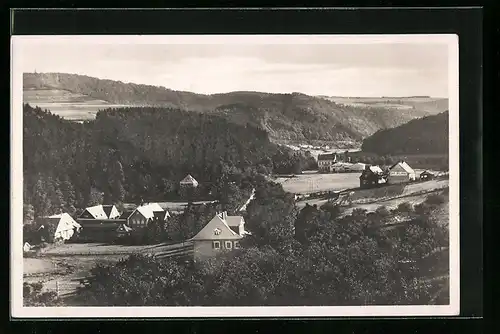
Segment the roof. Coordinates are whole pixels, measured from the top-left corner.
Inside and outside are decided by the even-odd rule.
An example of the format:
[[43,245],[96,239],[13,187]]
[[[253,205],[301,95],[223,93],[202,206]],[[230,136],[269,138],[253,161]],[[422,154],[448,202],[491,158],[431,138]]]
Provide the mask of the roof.
[[390,167],[390,169],[392,169],[397,166],[399,166],[405,170],[408,174],[414,174],[415,172],[405,161],[401,161],[397,163]]
[[216,214],[194,237],[189,240],[230,240],[241,239],[242,237],[231,229],[227,223]]
[[335,152],[330,154],[319,154],[318,156],[318,160],[335,160],[336,156]]
[[184,179],[179,182],[182,183],[197,183],[196,179],[194,179],[189,173]]
[[107,218],[108,216],[104,210],[103,205],[95,205],[97,206],[87,207],[84,212],[87,211],[93,217],[97,219],[102,218]]
[[136,208],[136,211],[139,211],[145,218],[149,219],[154,217],[154,215],[153,211],[151,207],[147,205],[143,206],[140,206]]
[[434,174],[426,170],[424,171],[419,175],[434,175]]
[[130,215],[136,210],[126,210],[128,211],[124,211],[120,216],[119,219],[126,219],[130,217]]
[[120,215],[118,210],[115,205],[102,205],[102,206],[107,218],[114,217],[112,218],[119,217],[119,215]]
[[228,226],[239,226],[242,221],[243,221],[243,217],[241,216],[226,216],[225,220]]
[[76,222],[70,215],[66,213],[61,213],[63,214],[54,215],[47,218],[58,220],[58,224],[55,232],[56,234],[59,232],[68,230],[72,230],[75,228],[79,228],[82,226]]
[[370,166],[369,169],[374,173],[383,173],[382,169],[378,166]]
[[149,203],[143,206],[146,206],[150,207],[153,212],[162,212],[164,211],[162,207],[157,203]]

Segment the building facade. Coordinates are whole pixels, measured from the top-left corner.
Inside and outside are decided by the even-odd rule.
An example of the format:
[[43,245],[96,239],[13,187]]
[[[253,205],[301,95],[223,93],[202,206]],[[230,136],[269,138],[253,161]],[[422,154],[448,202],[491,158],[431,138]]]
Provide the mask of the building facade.
[[199,233],[189,240],[193,242],[194,256],[194,262],[212,257],[224,251],[232,251],[240,248],[240,240],[247,234],[244,228],[244,219],[240,216],[227,216],[226,212],[215,215]]
[[335,167],[334,166],[334,165],[338,160],[337,154],[333,153],[329,154],[319,154],[318,157],[318,170],[321,172],[333,172]]
[[401,161],[390,167],[388,175],[387,182],[391,184],[396,184],[410,182],[416,180],[416,173],[405,161]]
[[360,180],[360,188],[369,188],[378,186],[387,182],[383,172],[381,168],[377,166],[372,166],[366,165],[366,166],[359,178]]

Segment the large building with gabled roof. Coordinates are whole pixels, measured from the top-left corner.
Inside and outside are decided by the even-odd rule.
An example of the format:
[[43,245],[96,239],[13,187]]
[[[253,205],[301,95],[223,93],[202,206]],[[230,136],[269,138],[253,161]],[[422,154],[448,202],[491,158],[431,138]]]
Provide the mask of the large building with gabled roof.
[[87,207],[78,218],[82,219],[115,219],[120,217],[120,213],[115,205],[95,205],[97,206]]
[[388,172],[387,182],[390,184],[395,184],[408,182],[416,180],[416,172],[404,161],[400,161],[395,164],[389,168],[389,174]]
[[227,216],[227,212],[223,212],[214,216],[195,236],[189,240],[193,242],[194,250],[194,260],[196,261],[211,257],[223,251],[230,251],[241,248],[239,242],[247,233],[244,228],[245,223],[242,216]]

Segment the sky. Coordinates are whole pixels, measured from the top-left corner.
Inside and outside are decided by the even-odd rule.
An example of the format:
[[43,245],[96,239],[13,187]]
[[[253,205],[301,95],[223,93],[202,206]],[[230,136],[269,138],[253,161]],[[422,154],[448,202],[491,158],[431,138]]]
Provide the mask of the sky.
[[107,79],[166,87],[170,89],[208,94],[236,91],[257,91],[275,93],[299,92],[310,95],[347,96],[403,96],[426,95],[437,97],[448,97],[448,45],[443,43],[426,43],[296,44],[261,44],[257,43],[235,44],[175,44],[93,43],[69,43],[55,42],[48,40],[26,43],[14,50],[15,57],[19,59],[23,72],[56,72],[80,74]]

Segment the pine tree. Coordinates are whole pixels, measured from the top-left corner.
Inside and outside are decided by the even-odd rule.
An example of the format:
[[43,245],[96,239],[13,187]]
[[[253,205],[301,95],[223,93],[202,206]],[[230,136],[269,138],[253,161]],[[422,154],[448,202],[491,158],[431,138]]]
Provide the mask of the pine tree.
[[50,202],[47,195],[43,178],[39,178],[36,182],[33,189],[32,194],[32,202],[34,209],[35,213],[35,217],[40,217],[44,216],[48,214],[50,209]]

